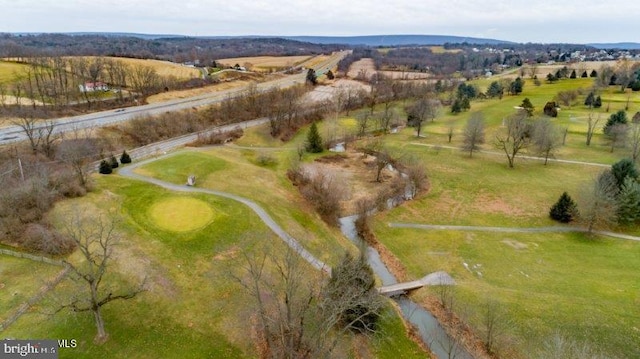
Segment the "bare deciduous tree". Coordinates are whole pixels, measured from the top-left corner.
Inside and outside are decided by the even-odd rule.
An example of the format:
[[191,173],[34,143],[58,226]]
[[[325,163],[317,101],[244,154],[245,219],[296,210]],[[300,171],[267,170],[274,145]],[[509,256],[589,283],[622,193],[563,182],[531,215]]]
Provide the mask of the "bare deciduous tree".
[[144,280],[137,287],[121,288],[107,280],[111,273],[108,265],[113,258],[114,247],[121,240],[116,230],[116,220],[102,217],[94,218],[83,217],[78,213],[74,213],[64,224],[64,232],[76,245],[82,256],[82,262],[74,263],[64,260],[64,262],[73,273],[72,279],[79,284],[81,289],[75,293],[68,303],[64,304],[61,309],[68,308],[76,312],[89,311],[93,314],[97,332],[94,342],[103,344],[108,338],[102,311],[102,307],[113,301],[131,299],[143,291]]
[[547,118],[542,118],[534,122],[533,129],[533,144],[536,152],[545,158],[545,166],[548,162],[549,157],[553,158],[556,150],[560,147],[562,142],[561,135],[558,128]]
[[580,217],[587,227],[587,232],[592,234],[593,230],[606,228],[615,222],[617,210],[617,203],[615,197],[618,189],[615,177],[610,170],[605,170],[588,186],[582,192],[580,199]]
[[599,113],[598,115],[594,120],[592,110],[589,114],[588,121],[588,125],[586,137],[586,146],[590,146],[591,141],[598,124],[600,120],[601,119]]
[[628,137],[629,127],[627,124],[615,124],[609,128],[606,134],[611,146],[610,148],[610,152],[613,152],[615,148],[622,148],[626,146]]
[[629,143],[630,141],[631,157],[634,162],[637,161],[640,156],[640,123],[632,123],[631,126]]
[[84,187],[86,187],[88,183],[88,170],[87,165],[93,160],[97,150],[97,148],[93,140],[86,138],[65,140],[58,145],[57,157],[64,162],[69,164],[73,169],[80,183]]
[[485,143],[484,122],[483,113],[477,112],[472,114],[467,123],[463,133],[464,138],[463,143],[463,150],[468,151],[471,158],[474,150],[479,150],[479,145]]
[[525,111],[520,111],[506,120],[506,134],[501,134],[496,136],[496,147],[504,151],[507,157],[510,169],[514,167],[514,160],[518,153],[529,145],[529,138],[528,133],[530,130]]

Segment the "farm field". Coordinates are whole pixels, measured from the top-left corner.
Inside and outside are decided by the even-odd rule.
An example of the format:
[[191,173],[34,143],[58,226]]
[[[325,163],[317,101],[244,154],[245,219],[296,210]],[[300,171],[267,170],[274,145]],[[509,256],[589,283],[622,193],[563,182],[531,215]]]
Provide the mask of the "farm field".
[[[178,78],[176,79],[185,80],[195,78],[199,78],[203,75],[199,69],[167,61],[148,59],[140,59],[116,57],[104,57],[106,58],[122,62],[130,66],[147,66],[151,67],[161,76],[172,76]],[[87,58],[96,58],[91,56],[87,56]]]
[[245,57],[220,59],[216,61],[226,66],[234,66],[237,64],[245,67],[249,70],[258,71],[282,70],[290,67],[298,65],[312,58],[312,56],[302,55],[304,56],[267,56]]

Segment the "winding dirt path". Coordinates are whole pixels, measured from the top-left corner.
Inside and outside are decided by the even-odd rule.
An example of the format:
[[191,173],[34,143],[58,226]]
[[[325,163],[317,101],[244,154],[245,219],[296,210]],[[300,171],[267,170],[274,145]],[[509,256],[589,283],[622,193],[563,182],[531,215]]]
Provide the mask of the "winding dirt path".
[[123,167],[117,172],[125,177],[150,183],[170,190],[184,192],[209,194],[233,200],[242,203],[248,207],[280,238],[291,248],[298,254],[315,268],[324,271],[330,275],[330,267],[307,251],[296,239],[292,237],[281,227],[272,218],[263,208],[256,203],[246,198],[240,196],[225,192],[202,188],[180,185],[141,175],[134,172],[135,169],[157,160],[169,157],[177,153],[172,153],[147,160]]

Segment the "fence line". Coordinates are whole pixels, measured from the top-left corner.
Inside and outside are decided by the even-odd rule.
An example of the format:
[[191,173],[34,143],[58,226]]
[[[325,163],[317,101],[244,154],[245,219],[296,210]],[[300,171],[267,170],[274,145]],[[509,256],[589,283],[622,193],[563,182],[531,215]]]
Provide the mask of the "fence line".
[[52,258],[26,253],[4,249],[0,249],[0,253],[3,254],[19,258],[24,258],[49,264],[61,266],[64,266],[64,263],[62,261],[53,259]]
[[56,286],[65,278],[69,271],[71,267],[65,266],[53,279],[42,286],[35,295],[30,298],[25,302],[19,306],[17,310],[6,319],[0,323],[0,332],[4,331],[28,310],[38,302],[51,290]]

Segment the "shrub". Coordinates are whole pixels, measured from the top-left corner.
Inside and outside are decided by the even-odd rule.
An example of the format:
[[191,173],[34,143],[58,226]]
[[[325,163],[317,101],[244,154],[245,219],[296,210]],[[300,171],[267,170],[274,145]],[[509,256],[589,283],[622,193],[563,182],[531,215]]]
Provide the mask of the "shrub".
[[565,191],[556,203],[551,207],[550,212],[550,217],[555,220],[564,223],[568,223],[575,219],[578,213],[577,206],[570,196]]
[[99,167],[99,173],[104,174],[111,174],[112,172],[112,167],[110,163],[105,160],[102,160]]
[[119,166],[118,160],[117,160],[115,156],[112,155],[110,159],[110,164],[112,168],[118,168]]
[[131,163],[131,159],[129,155],[126,151],[123,151],[123,152],[120,158],[120,162],[123,164]]
[[276,157],[266,153],[262,153],[260,154],[259,154],[256,160],[257,164],[260,166],[267,167],[271,167],[277,165],[278,162]]
[[38,223],[32,223],[27,226],[24,234],[22,244],[23,247],[29,249],[39,252],[52,255],[61,255],[71,253],[75,248],[75,242],[69,238],[64,236],[42,224]]

